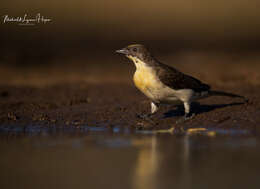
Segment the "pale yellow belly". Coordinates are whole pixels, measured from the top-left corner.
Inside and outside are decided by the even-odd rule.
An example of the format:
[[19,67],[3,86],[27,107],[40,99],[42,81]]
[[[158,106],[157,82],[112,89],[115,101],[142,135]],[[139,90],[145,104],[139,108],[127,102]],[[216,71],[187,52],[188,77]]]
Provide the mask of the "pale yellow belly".
[[174,92],[174,91],[164,85],[157,79],[155,74],[152,73],[154,72],[148,71],[136,71],[136,72],[133,79],[136,86],[140,91],[144,93],[147,97],[156,102],[165,103],[169,103],[179,100],[175,97]]
[[152,90],[156,90],[162,87],[160,85],[154,76],[152,74],[144,72],[137,71],[134,75],[134,82],[136,87],[144,93],[150,93],[148,92]]

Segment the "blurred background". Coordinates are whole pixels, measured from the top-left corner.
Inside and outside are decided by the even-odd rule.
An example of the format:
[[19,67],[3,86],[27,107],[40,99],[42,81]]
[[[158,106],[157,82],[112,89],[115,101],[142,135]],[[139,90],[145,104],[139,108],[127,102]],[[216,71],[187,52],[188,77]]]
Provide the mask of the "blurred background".
[[[0,70],[2,82],[32,82],[33,79],[24,80],[26,70],[32,79],[32,72],[37,73],[34,68],[39,67],[47,69],[48,75],[57,75],[57,71],[67,70],[65,76],[71,75],[69,80],[76,77],[72,73],[78,72],[88,73],[89,80],[97,80],[96,75],[100,75],[100,68],[114,68],[112,75],[133,69],[131,64],[119,64],[119,62],[127,62],[127,60],[115,54],[115,50],[133,43],[142,43],[149,47],[159,60],[178,67],[185,71],[203,77],[203,73],[195,69],[194,64],[198,63],[212,67],[221,65],[218,75],[232,63],[243,63],[239,66],[245,66],[247,70],[234,76],[238,78],[251,74],[255,83],[259,76],[255,71],[259,59],[260,35],[260,26],[259,21],[260,13],[258,9],[260,1],[256,0],[232,0],[228,1],[220,0],[166,0],[162,1],[150,0],[136,0],[126,1],[116,0],[112,1],[100,0],[54,0],[24,0],[23,2],[16,0],[10,1],[1,1],[0,60],[1,66]],[[14,22],[3,22],[5,14],[11,17],[23,17],[26,13],[29,18],[33,18],[39,13],[44,17],[52,20],[46,23],[38,23],[32,26],[22,26]],[[25,69],[20,77],[18,70]],[[254,65],[251,69],[249,63]],[[38,75],[45,71],[41,70]],[[90,73],[95,73],[92,77]],[[42,80],[46,81],[46,77]]]

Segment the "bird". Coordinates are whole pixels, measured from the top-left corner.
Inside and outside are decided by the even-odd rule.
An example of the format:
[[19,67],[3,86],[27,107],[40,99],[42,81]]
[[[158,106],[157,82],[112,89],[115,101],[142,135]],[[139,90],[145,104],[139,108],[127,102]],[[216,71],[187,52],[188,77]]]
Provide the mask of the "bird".
[[194,101],[212,96],[225,96],[232,97],[241,98],[247,101],[245,97],[238,95],[221,91],[217,91],[211,90],[211,87],[192,76],[185,74],[171,66],[162,63],[156,59],[144,45],[140,44],[133,44],[119,50],[116,50],[116,52],[124,55],[131,60],[132,60],[135,65],[136,69],[134,74],[133,79],[135,85],[144,95],[150,99],[151,107],[151,112],[139,117],[145,118],[149,118],[157,112],[161,104],[176,104],[180,103],[184,105],[184,115],[183,120],[187,120],[192,118],[196,115],[191,111],[191,103]]

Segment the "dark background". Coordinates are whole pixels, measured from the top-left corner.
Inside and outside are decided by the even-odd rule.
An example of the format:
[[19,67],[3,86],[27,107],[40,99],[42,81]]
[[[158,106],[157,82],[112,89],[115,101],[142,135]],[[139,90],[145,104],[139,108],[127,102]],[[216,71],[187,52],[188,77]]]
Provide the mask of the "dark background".
[[258,9],[260,4],[259,0],[232,0],[228,1],[222,0],[179,0],[175,1],[139,0],[124,1],[116,0],[112,1],[100,0],[96,1],[84,0],[54,0],[38,1],[30,0],[18,1],[20,0],[9,1],[5,0],[1,2],[1,16],[6,15],[13,17],[22,16],[27,13],[29,17],[33,17],[38,13],[47,18],[53,19],[49,23],[32,26],[20,26],[16,23],[7,23],[3,24],[3,16],[1,21],[0,40],[1,40],[0,47],[1,51],[0,58],[1,63],[12,64],[20,66],[29,65],[50,64],[58,61],[51,61],[76,57],[83,57],[83,59],[90,56],[94,57],[104,56],[113,57],[114,50],[132,43],[142,43],[150,47],[153,51],[159,55],[175,53],[181,50],[199,50],[197,49],[224,51],[239,53],[256,51],[259,49],[260,29],[259,19],[260,13]]

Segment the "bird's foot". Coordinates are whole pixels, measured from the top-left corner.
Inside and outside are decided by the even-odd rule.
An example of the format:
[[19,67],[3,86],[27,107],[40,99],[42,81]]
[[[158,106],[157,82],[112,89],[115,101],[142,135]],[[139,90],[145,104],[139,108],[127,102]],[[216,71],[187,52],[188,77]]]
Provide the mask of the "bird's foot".
[[138,114],[136,115],[138,118],[145,119],[150,118],[152,115],[153,114]]
[[192,113],[185,113],[184,117],[183,117],[176,121],[176,124],[179,124],[191,119],[195,117],[195,113],[190,114]]
[[152,114],[150,113],[146,114],[137,114],[137,117],[144,120],[151,120]]
[[195,117],[195,113],[185,113],[184,118],[186,120],[187,120],[191,119]]

